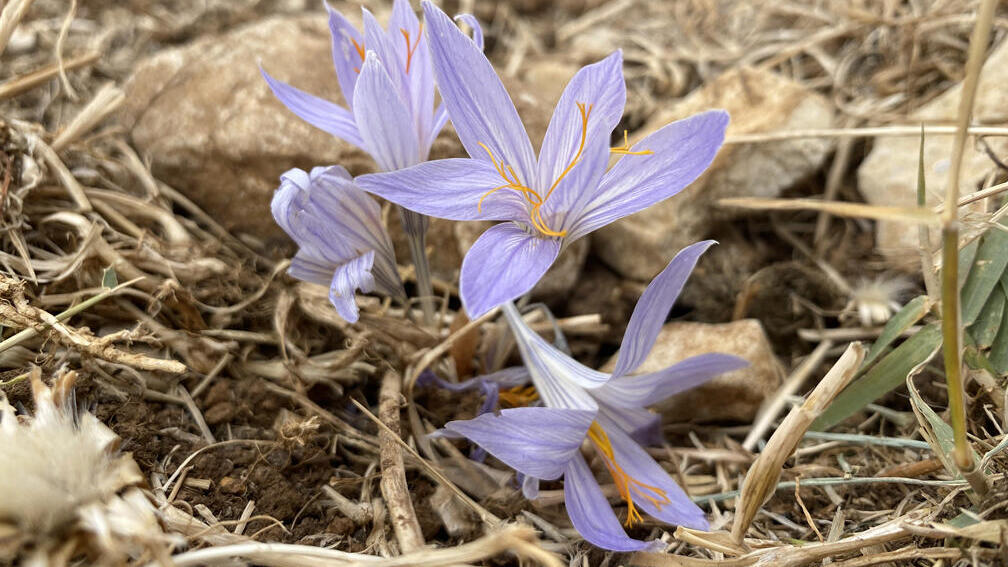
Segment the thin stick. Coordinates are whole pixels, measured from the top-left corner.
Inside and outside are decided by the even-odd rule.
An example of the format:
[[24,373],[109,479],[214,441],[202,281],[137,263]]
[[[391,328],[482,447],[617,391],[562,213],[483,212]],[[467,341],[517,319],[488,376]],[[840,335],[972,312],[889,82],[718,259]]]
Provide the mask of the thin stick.
[[763,437],[787,402],[788,397],[795,393],[808,377],[822,361],[828,351],[833,347],[834,343],[830,340],[822,341],[784,383],[775,396],[762,410],[757,417],[752,428],[741,445],[748,451],[752,451]]
[[958,202],[962,158],[965,150],[967,129],[970,122],[981,70],[991,33],[996,0],[984,0],[980,6],[970,43],[966,77],[959,103],[956,134],[951,159],[951,167],[945,201],[948,205],[943,212],[943,262],[941,287],[942,303],[941,307],[944,361],[948,388],[949,406],[955,444],[954,457],[957,466],[970,483],[977,495],[982,498],[989,488],[982,471],[977,471],[971,447],[967,438],[965,396],[962,375],[962,343],[958,277],[959,235],[958,207],[952,206]]
[[780,477],[783,465],[797,447],[810,425],[832,402],[836,396],[852,379],[865,356],[865,350],[860,343],[851,343],[843,354],[808,396],[803,405],[794,407],[771,437],[757,459],[746,473],[735,508],[735,516],[731,531],[732,539],[738,544],[742,544],[744,536],[760,508],[773,493]]
[[401,394],[402,389],[401,378],[397,372],[390,370],[384,374],[379,394],[379,418],[387,426],[379,431],[381,476],[380,484],[383,497],[389,510],[391,522],[402,554],[422,549],[425,544],[420,525],[410,497],[409,487],[406,483],[404,461],[400,447],[395,441],[399,438]]
[[[60,67],[56,62],[45,66],[31,73],[12,79],[0,84],[0,101],[12,97],[47,82],[58,75],[60,71]],[[63,67],[64,71],[69,71],[92,64],[100,58],[101,52],[89,52],[65,61]]]
[[938,225],[940,221],[940,217],[929,209],[923,208],[898,207],[890,206],[876,206],[858,203],[838,202],[831,202],[814,199],[790,199],[746,198],[720,198],[716,205],[759,210],[813,210],[827,212],[837,216],[897,221],[916,224],[923,223]]
[[73,88],[66,73],[63,51],[64,42],[77,12],[78,4],[78,0],[71,0],[70,7],[62,24],[54,47],[60,78],[67,95],[70,99],[76,101],[78,96]]
[[[125,282],[113,288],[107,288],[100,293],[56,315],[55,320],[61,322],[79,313],[84,311],[121,290],[130,286],[143,278],[137,278],[132,280]],[[39,332],[36,328],[28,327],[1,342],[0,343],[0,353],[12,347],[25,341],[37,336]]]
[[57,154],[55,150],[44,142],[39,136],[30,135],[31,141],[35,146],[35,150],[52,170],[78,207],[81,212],[92,212],[93,207],[86,195],[83,188]]
[[[920,126],[885,126],[883,127],[846,128],[833,128],[781,131],[728,136],[725,141],[725,145],[734,144],[746,144],[806,138],[891,137],[920,136]],[[1008,136],[1008,128],[1002,127],[989,127],[975,126],[967,129],[966,133],[975,136]],[[925,127],[925,134],[930,135],[953,135],[957,133],[958,126],[933,125]]]
[[[473,500],[453,483],[446,476],[420,456],[416,451],[396,435],[393,439],[404,448],[430,475],[453,491],[460,500],[474,511],[487,526],[494,527],[502,523],[500,519]],[[392,433],[385,424],[366,407],[351,397],[350,401],[369,419],[376,423],[380,429]]]

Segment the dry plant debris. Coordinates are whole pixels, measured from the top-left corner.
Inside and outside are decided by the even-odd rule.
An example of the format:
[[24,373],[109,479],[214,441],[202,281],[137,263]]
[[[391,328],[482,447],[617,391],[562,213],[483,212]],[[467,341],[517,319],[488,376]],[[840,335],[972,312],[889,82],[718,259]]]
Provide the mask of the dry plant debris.
[[[9,0],[0,9],[0,308],[5,343],[0,349],[1,490],[14,490],[0,499],[0,562],[57,565],[101,564],[444,565],[467,563],[693,565],[927,565],[1007,564],[1005,369],[972,371],[968,431],[993,486],[986,501],[971,503],[965,481],[944,469],[917,418],[905,394],[887,395],[827,432],[810,432],[774,463],[780,478],[767,486],[740,541],[727,534],[745,497],[738,492],[755,455],[741,445],[750,424],[666,425],[667,445],[651,451],[708,510],[715,531],[707,534],[676,530],[669,554],[613,557],[582,545],[564,521],[561,492],[547,484],[534,502],[523,502],[504,468],[467,460],[463,447],[423,437],[447,420],[470,417],[479,399],[416,385],[426,368],[461,379],[475,374],[472,352],[507,359],[506,332],[492,315],[467,323],[446,303],[436,332],[415,325],[412,315],[375,301],[362,305],[362,324],[350,327],[331,314],[323,292],[288,280],[277,250],[251,236],[230,234],[171,184],[152,175],[116,120],[121,84],[140,55],[273,14],[315,11],[316,5],[268,0],[81,3],[74,12],[59,0]],[[961,80],[976,2],[816,2],[621,1],[460,3],[487,23],[489,54],[512,75],[557,52],[584,63],[623,46],[631,91],[627,128],[635,127],[673,100],[727,70],[746,64],[784,74],[831,98],[846,126],[825,132],[764,133],[730,143],[764,144],[784,136],[826,136],[855,140],[832,159],[827,190],[814,178],[787,197],[829,196],[839,202],[811,212],[791,198],[772,219],[757,214],[724,233],[760,242],[763,264],[796,258],[848,278],[889,275],[868,244],[871,230],[849,178],[873,136],[918,134],[906,115]],[[798,368],[818,342],[828,342],[777,408],[806,403],[793,395],[811,391],[851,340],[898,342],[930,321],[927,306],[898,330],[841,325],[839,310],[818,306],[791,292],[786,315],[806,327],[775,346],[789,367]],[[564,313],[556,321],[576,353],[602,360],[621,322],[605,313]],[[68,458],[96,478],[32,499],[31,485]],[[940,414],[946,403],[940,369],[929,357],[913,370],[919,398]],[[990,182],[959,202],[987,200],[990,225],[999,219],[1005,156],[992,156]],[[728,298],[725,311],[700,311],[696,317],[725,318],[743,284],[702,290]],[[1003,6],[994,21],[994,41],[1003,41],[1008,20]],[[1004,135],[1005,124],[985,124],[976,136]],[[645,523],[639,535],[659,535],[668,527]],[[623,281],[614,293],[632,296],[637,283]],[[946,124],[928,126],[928,136],[954,131]],[[370,411],[390,429],[381,428],[351,401]],[[107,267],[128,285],[107,282]],[[431,504],[449,494],[439,512]],[[23,442],[28,456],[14,455]]]

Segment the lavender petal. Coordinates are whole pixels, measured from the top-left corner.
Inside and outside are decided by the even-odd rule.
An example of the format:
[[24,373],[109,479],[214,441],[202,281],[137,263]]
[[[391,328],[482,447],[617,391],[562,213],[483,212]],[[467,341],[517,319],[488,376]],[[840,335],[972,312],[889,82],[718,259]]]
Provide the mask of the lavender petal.
[[363,62],[363,54],[358,49],[364,47],[364,39],[360,33],[341,13],[329,6],[327,2],[323,0],[323,4],[326,8],[329,16],[328,20],[331,38],[331,48],[334,67],[341,90],[349,108],[353,109],[353,93],[359,71]]
[[[659,415],[643,407],[619,407],[606,403],[602,399],[597,397],[600,413],[617,426],[632,437],[636,441],[646,446],[662,444],[663,439],[661,428],[661,419]],[[593,392],[598,393],[599,389]]]
[[678,485],[666,471],[635,441],[617,427],[614,427],[603,418],[599,422],[605,429],[611,443],[615,460],[626,474],[645,485],[655,487],[664,492],[667,502],[660,506],[656,505],[646,498],[640,497],[634,498],[634,503],[643,511],[655,518],[673,525],[702,530],[708,530],[709,526],[704,513]]
[[353,145],[363,149],[364,144],[353,116],[348,110],[338,105],[315,96],[273,78],[262,68],[261,73],[276,97],[292,112],[313,126],[329,133]]
[[472,39],[480,51],[484,51],[484,36],[482,28],[478,20],[471,14],[465,13],[454,16],[455,21],[467,24],[472,30]]
[[625,155],[608,171],[580,214],[576,228],[567,236],[572,239],[582,236],[614,221],[649,207],[677,193],[695,180],[709,166],[723,142],[729,116],[725,111],[715,110],[706,112],[666,125],[631,147],[631,151],[652,150],[652,155]]
[[373,51],[368,51],[355,91],[354,115],[367,150],[383,171],[391,171],[415,165],[421,161],[417,137],[407,103],[398,94],[382,60]]
[[355,291],[359,289],[366,294],[374,290],[374,281],[371,272],[375,254],[373,250],[365,253],[336,268],[330,285],[329,298],[340,316],[350,323],[358,322],[359,312],[355,299]]
[[535,179],[535,156],[526,132],[511,100],[491,64],[472,40],[464,34],[448,16],[430,2],[423,2],[427,32],[437,84],[459,138],[471,157],[490,161],[490,157],[480,144],[484,144],[502,167],[515,169],[519,182],[527,186]]
[[582,456],[578,454],[570,462],[564,474],[564,485],[565,505],[571,522],[584,539],[596,546],[605,549],[622,552],[654,550],[664,546],[659,542],[648,542],[632,539],[627,535]]
[[[555,108],[542,144],[538,164],[538,187],[550,187],[568,167],[577,154],[583,136],[586,141],[603,141],[607,156],[610,135],[622,116],[626,99],[626,91],[622,71],[622,51],[617,51],[601,61],[581,68],[568,83]],[[556,199],[562,196],[558,189],[552,198]],[[583,105],[585,112],[584,116],[578,104]]]
[[614,378],[631,372],[643,362],[651,350],[668,314],[702,254],[716,242],[708,240],[693,244],[681,250],[651,282],[641,296],[636,305],[626,329],[613,374]]
[[570,460],[577,454],[595,415],[590,411],[527,407],[503,410],[498,414],[486,413],[470,420],[448,422],[444,428],[449,433],[466,437],[515,470],[532,477],[551,480],[559,478]]
[[498,305],[516,298],[529,291],[541,278],[553,263],[560,251],[560,242],[555,239],[543,239],[528,233],[514,223],[503,223],[491,227],[478,238],[464,258],[461,269],[460,282],[460,293],[463,304],[471,320],[475,319]]
[[500,184],[500,179],[493,167],[487,162],[465,158],[454,158],[424,162],[409,168],[384,173],[363,175],[356,178],[356,183],[364,190],[413,211],[434,217],[456,220],[515,220],[528,218],[526,205],[516,193],[505,189],[494,191]]
[[593,392],[603,402],[616,406],[629,408],[655,404],[671,396],[698,386],[724,373],[748,366],[748,362],[736,356],[719,353],[708,353],[688,358],[660,371],[636,376],[626,376],[614,378],[603,387]]
[[526,324],[512,304],[506,303],[503,309],[507,320],[512,330],[524,362],[542,399],[549,407],[567,407],[584,409],[598,407],[585,388],[593,392],[609,380],[610,375],[589,368],[577,362],[548,342]]

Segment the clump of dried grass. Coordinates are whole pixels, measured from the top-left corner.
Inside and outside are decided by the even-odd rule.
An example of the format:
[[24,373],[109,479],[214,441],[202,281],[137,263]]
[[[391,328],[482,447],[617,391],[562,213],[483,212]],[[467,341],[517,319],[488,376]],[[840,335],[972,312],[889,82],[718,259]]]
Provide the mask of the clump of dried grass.
[[[583,554],[565,521],[561,495],[554,489],[520,511],[506,471],[469,462],[453,444],[425,440],[443,408],[420,406],[413,384],[428,367],[451,376],[471,362],[474,349],[498,343],[503,332],[489,317],[468,324],[448,311],[435,332],[415,325],[416,316],[374,301],[365,305],[361,326],[349,326],[330,315],[324,293],[283,281],[285,264],[229,234],[165,181],[153,177],[108,117],[120,99],[116,90],[89,79],[85,69],[97,61],[70,27],[61,66],[54,56],[33,54],[17,61],[0,84],[0,186],[3,202],[0,262],[4,267],[3,324],[34,334],[0,355],[0,361],[19,377],[32,359],[51,371],[63,364],[77,369],[105,395],[184,407],[199,450],[183,455],[164,454],[162,466],[143,471],[169,532],[183,535],[192,551],[175,550],[177,564],[195,564],[235,556],[269,566],[360,561],[385,565],[442,565],[479,561],[511,551],[531,561],[554,565],[558,559],[544,550]],[[740,65],[762,66],[793,77],[830,96],[851,125],[900,123],[909,112],[960,78],[973,4],[963,1],[945,2],[934,12],[920,12],[920,3],[892,2],[880,14],[874,4],[815,2],[649,2],[625,0],[559,22],[525,16],[504,6],[488,18],[499,36],[493,56],[515,68],[548,48],[588,58],[614,36],[625,45],[632,91],[629,122],[641,122],[660,105],[722,71]],[[728,565],[810,565],[832,557],[849,566],[922,558],[952,561],[966,555],[996,562],[1004,512],[996,503],[981,511],[979,527],[958,530],[943,523],[963,501],[963,483],[932,467],[916,467],[930,455],[917,444],[915,421],[898,405],[874,408],[852,430],[868,435],[801,441],[794,455],[776,454],[780,481],[763,478],[767,504],[751,506],[752,525],[740,541],[677,530],[674,555],[632,557],[636,565],[700,565],[729,556]],[[219,450],[246,445],[264,452],[310,446],[318,436],[334,439],[331,450],[365,471],[364,479],[384,475],[379,490],[365,480],[353,498],[327,485],[317,506],[335,506],[364,532],[367,553],[390,556],[433,542],[447,547],[439,552],[421,550],[390,560],[349,552],[350,543],[319,532],[315,541],[335,541],[338,549],[271,546],[244,534],[249,522],[277,523],[255,514],[250,500],[239,517],[226,518],[204,506],[187,510],[184,487],[196,461]],[[723,530],[740,517],[720,507],[739,500],[738,488],[754,456],[736,440],[751,430],[747,427],[669,428],[677,443],[652,451],[712,513],[714,527]],[[258,381],[293,408],[277,425],[274,439],[214,439],[199,398],[223,378]],[[372,397],[377,428],[317,401],[320,388],[336,399]],[[54,316],[102,293],[102,273],[110,265],[121,279],[137,280],[61,324]],[[416,500],[409,487],[423,478],[450,495],[441,515],[420,513],[430,503]],[[61,67],[78,91],[78,101],[38,87],[58,76]],[[198,31],[198,18],[178,17],[165,37],[183,37]],[[599,324],[561,320],[559,326],[595,341]],[[436,530],[449,517],[468,538],[463,545]],[[974,424],[974,433],[993,447],[1003,435]],[[16,381],[0,383],[1,389],[28,402]],[[408,423],[398,427],[400,388],[406,399]],[[498,521],[531,523],[538,529],[498,527]],[[792,545],[791,540],[810,540],[822,531],[824,544]],[[816,357],[820,362],[838,353],[828,343]],[[114,62],[128,69],[129,56],[119,51]],[[989,460],[1003,469],[1004,456],[994,452]],[[821,376],[819,362],[801,376]],[[967,550],[940,544],[955,537]],[[382,394],[366,383],[382,379]],[[881,437],[891,445],[863,445]]]

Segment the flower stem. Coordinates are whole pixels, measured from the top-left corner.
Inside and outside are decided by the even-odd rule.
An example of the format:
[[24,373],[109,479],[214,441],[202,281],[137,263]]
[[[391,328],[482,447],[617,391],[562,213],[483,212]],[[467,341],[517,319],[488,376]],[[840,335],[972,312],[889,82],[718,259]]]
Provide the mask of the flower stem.
[[951,160],[951,168],[944,207],[942,233],[943,259],[941,289],[942,303],[941,307],[944,361],[954,442],[954,461],[977,495],[982,498],[988,490],[987,480],[982,470],[977,470],[972,448],[967,438],[965,397],[962,373],[962,337],[958,266],[959,258],[959,233],[958,204],[960,175],[966,140],[966,132],[970,122],[981,69],[990,37],[996,0],[982,0],[971,39],[962,94],[959,103],[957,125]]
[[424,325],[428,327],[434,327],[434,318],[433,291],[429,263],[426,251],[426,234],[429,222],[426,216],[397,206],[405,233],[407,237],[414,266],[417,285],[417,293],[420,303],[423,316]]

